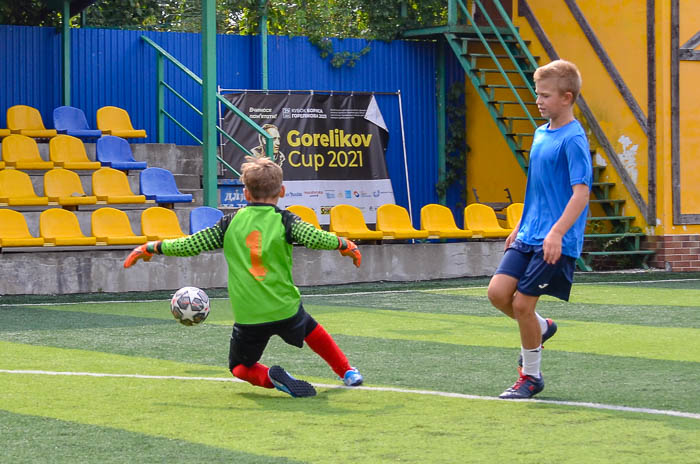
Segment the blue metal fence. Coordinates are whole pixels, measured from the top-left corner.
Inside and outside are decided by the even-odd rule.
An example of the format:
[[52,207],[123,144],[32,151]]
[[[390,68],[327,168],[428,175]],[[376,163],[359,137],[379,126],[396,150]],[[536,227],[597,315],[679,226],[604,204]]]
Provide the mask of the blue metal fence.
[[[434,188],[438,178],[436,147],[435,43],[414,41],[373,42],[371,52],[363,56],[354,67],[333,68],[304,37],[270,36],[269,41],[269,89],[395,92],[400,90],[402,96],[411,198],[414,214],[425,204],[439,201]],[[155,53],[139,39],[141,35],[147,35],[197,74],[201,72],[201,47],[199,34],[95,29],[72,29],[71,85],[72,105],[84,110],[91,126],[96,127],[95,115],[98,108],[107,105],[120,106],[128,111],[135,126],[146,129],[149,143],[156,142]],[[16,104],[27,104],[39,109],[47,127],[52,127],[52,109],[61,105],[61,57],[60,36],[54,28],[0,26],[0,127],[5,127],[5,109]],[[261,87],[259,37],[220,35],[217,42],[217,80],[221,88],[256,89]],[[387,162],[398,205],[408,206],[399,115],[398,98],[392,95],[377,95],[377,100],[390,131]],[[201,89],[168,62],[165,69],[166,79],[179,93],[201,108]],[[167,92],[165,107],[197,136],[201,136],[201,117]],[[167,120],[165,142],[188,145],[193,143],[189,136]],[[336,51],[360,51],[367,41],[357,39],[334,40]],[[449,80],[459,79],[458,65],[449,65]]]

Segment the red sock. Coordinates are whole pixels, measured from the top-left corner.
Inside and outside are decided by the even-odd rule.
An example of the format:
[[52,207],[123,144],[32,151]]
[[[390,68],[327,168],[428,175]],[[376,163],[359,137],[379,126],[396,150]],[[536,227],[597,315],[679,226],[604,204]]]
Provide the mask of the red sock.
[[257,363],[252,366],[248,367],[242,364],[240,364],[234,367],[231,372],[236,377],[246,381],[256,386],[260,386],[266,388],[274,388],[274,384],[269,380],[268,373],[269,368],[263,364]]
[[346,371],[350,370],[351,367],[344,353],[342,352],[328,332],[319,323],[316,328],[305,338],[305,341],[310,348],[325,360],[335,373],[342,378]]

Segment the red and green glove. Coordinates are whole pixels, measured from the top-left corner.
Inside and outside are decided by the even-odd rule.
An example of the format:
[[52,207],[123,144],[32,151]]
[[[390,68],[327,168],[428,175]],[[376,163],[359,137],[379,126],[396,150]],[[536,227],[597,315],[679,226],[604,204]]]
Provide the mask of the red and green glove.
[[154,254],[159,254],[159,250],[161,242],[159,241],[153,241],[141,245],[135,248],[128,256],[124,262],[124,267],[128,268],[135,264],[140,258],[147,262],[151,259]]
[[350,240],[338,237],[339,243],[338,249],[341,255],[351,257],[355,266],[359,268],[361,264],[362,257],[360,252],[358,248],[355,243]]

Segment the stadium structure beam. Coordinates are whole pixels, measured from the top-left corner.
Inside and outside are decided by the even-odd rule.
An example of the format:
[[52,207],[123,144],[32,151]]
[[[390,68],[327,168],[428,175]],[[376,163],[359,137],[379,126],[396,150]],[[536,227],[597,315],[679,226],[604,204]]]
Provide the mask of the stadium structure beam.
[[216,130],[217,118],[217,106],[216,102],[217,82],[216,49],[216,0],[202,0],[202,69],[203,135],[203,174],[202,179],[204,195],[204,205],[217,208],[219,203],[217,181],[217,134]]

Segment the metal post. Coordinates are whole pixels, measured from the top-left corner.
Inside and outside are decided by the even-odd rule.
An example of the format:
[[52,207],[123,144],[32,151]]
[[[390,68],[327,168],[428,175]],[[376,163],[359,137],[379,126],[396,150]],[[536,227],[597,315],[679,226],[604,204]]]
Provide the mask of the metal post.
[[457,25],[457,16],[458,12],[457,5],[457,0],[448,0],[448,25],[451,26]]
[[[446,177],[446,91],[445,87],[446,65],[446,61],[444,45],[443,41],[438,41],[437,45],[437,71],[436,76],[437,120],[437,152],[438,182],[443,184]],[[439,204],[446,205],[446,193],[442,193],[439,198]]]
[[204,191],[204,204],[213,207],[218,207],[219,202],[217,185],[216,158],[217,143],[216,138],[216,90],[217,86],[216,47],[216,0],[202,0],[202,75],[203,129],[203,176],[202,180]]
[[268,22],[267,9],[267,0],[260,0],[261,15],[260,22],[261,52],[262,90],[268,90],[268,45],[267,43],[268,35],[267,20]]
[[63,0],[62,21],[62,37],[63,67],[63,106],[70,106],[71,102],[71,74],[70,70],[71,62],[71,51],[70,28],[70,0]]
[[164,109],[164,89],[163,85],[164,77],[164,58],[162,54],[156,52],[157,60],[156,74],[157,78],[157,143],[164,144],[164,122],[165,116],[163,111]]
[[404,167],[406,182],[407,193],[408,207],[409,216],[412,222],[413,222],[411,194],[408,165],[407,158],[407,152],[405,140],[405,132],[402,101],[401,93],[400,88],[397,92],[398,100],[400,121],[402,144],[403,149]]

